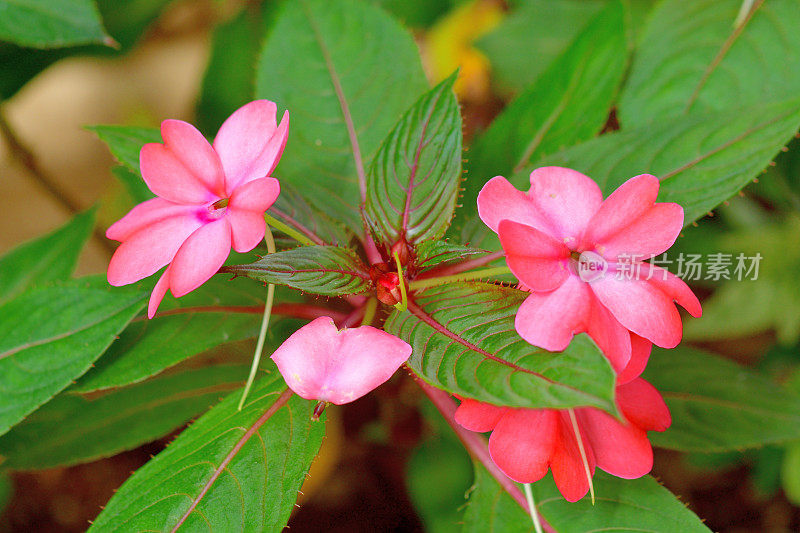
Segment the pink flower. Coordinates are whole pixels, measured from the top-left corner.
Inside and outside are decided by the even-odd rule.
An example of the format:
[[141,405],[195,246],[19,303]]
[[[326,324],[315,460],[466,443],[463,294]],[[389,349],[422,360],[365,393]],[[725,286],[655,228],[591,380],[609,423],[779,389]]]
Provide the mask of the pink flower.
[[[530,343],[551,351],[561,351],[567,347],[574,334],[585,332],[593,338],[618,372],[623,371],[631,359],[631,349],[649,349],[646,340],[667,349],[676,346],[682,338],[681,319],[675,301],[696,317],[701,315],[701,307],[697,298],[683,281],[667,271],[643,261],[666,251],[675,241],[683,226],[683,209],[675,203],[656,203],[660,182],[653,175],[640,175],[630,179],[604,200],[600,189],[593,180],[574,170],[556,167],[534,169],[530,176],[531,187],[527,194],[516,189],[503,177],[494,177],[484,186],[477,199],[480,218],[498,234],[510,269],[530,294],[520,307],[515,323],[518,333]],[[624,381],[638,375],[643,367],[641,354],[633,356],[641,368],[625,371]]]
[[[575,431],[568,411],[544,409],[517,409],[500,407],[467,399],[462,401],[455,414],[456,421],[468,430],[479,432],[492,431],[489,441],[489,452],[494,463],[509,477],[520,483],[532,483],[544,477],[550,468],[559,491],[569,502],[577,501],[589,491],[589,484]],[[652,469],[653,455],[646,431],[665,431],[671,423],[670,413],[657,390],[643,379],[639,378],[618,387],[616,391],[617,404],[626,419],[624,424],[607,413],[594,408],[579,408],[574,411],[591,475],[597,467],[617,477],[632,479],[645,475]]]
[[411,346],[393,335],[369,326],[338,330],[330,317],[320,317],[307,324],[295,332],[273,353],[272,357],[289,388],[302,398],[334,403],[339,405],[353,401],[363,396],[388,380],[413,352]]
[[177,297],[183,296],[203,284],[224,264],[232,248],[240,253],[252,250],[265,235],[264,212],[273,204],[280,192],[279,182],[270,176],[284,149],[288,132],[288,111],[278,127],[276,120],[276,105],[271,101],[261,100],[246,104],[231,115],[221,127],[212,146],[196,128],[181,120],[162,121],[161,131],[164,142],[143,145],[140,155],[141,172],[145,182],[157,197],[138,205],[108,229],[106,237],[122,242],[110,261],[107,275],[109,283],[116,286],[129,284],[149,276],[169,264],[152,291],[147,314],[151,319],[168,289]]

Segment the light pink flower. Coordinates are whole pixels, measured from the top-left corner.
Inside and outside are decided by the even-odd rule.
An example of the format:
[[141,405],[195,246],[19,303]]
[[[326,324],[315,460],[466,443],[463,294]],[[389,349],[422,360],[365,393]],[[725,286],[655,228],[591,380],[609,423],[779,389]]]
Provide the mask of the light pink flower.
[[[530,343],[551,351],[561,351],[567,347],[574,334],[585,332],[594,339],[618,372],[625,370],[621,383],[638,375],[646,362],[650,347],[637,336],[667,349],[676,346],[682,338],[681,319],[675,301],[696,317],[702,313],[699,301],[683,281],[667,271],[643,261],[666,251],[675,241],[683,226],[683,209],[676,203],[656,203],[660,182],[653,175],[640,175],[630,179],[604,200],[600,189],[593,180],[574,170],[558,167],[542,167],[530,174],[531,189],[526,193],[517,190],[505,178],[498,176],[487,182],[477,198],[480,218],[499,235],[509,267],[530,294],[520,307],[515,322],[518,333]],[[625,369],[631,358],[632,344],[634,350],[646,350],[647,354],[634,354],[636,369]]]
[[[559,491],[569,501],[577,501],[589,491],[588,478],[580,451],[576,434],[568,411],[547,409],[518,409],[502,407],[465,399],[455,412],[455,420],[468,430],[479,432],[492,431],[489,441],[489,452],[494,463],[509,477],[520,483],[532,483],[544,477],[550,468]],[[646,431],[665,431],[672,422],[669,411],[657,389],[639,377],[616,389],[617,404],[625,419],[623,423],[603,411],[593,408],[579,408],[574,410],[590,473],[594,474],[595,466],[615,476],[626,479],[638,478],[648,473],[653,466],[653,453]]]
[[122,242],[110,261],[107,275],[109,283],[116,286],[129,284],[149,276],[169,264],[152,291],[147,314],[151,319],[168,289],[177,297],[183,296],[203,284],[224,264],[232,248],[240,253],[252,250],[265,235],[264,212],[273,204],[280,192],[278,180],[270,177],[284,149],[288,132],[288,111],[284,115],[279,126],[276,122],[276,105],[271,101],[259,100],[247,104],[236,111],[222,125],[212,146],[195,127],[183,121],[169,120],[162,122],[161,131],[164,143],[150,143],[143,146],[140,153],[141,172],[145,182],[157,197],[138,205],[108,229],[106,237]]
[[328,317],[319,317],[294,332],[271,356],[289,387],[299,396],[308,399],[334,403],[339,405],[353,401],[368,393],[389,379],[393,374],[410,356],[412,349],[410,345],[391,334],[369,326],[338,330],[332,319]]

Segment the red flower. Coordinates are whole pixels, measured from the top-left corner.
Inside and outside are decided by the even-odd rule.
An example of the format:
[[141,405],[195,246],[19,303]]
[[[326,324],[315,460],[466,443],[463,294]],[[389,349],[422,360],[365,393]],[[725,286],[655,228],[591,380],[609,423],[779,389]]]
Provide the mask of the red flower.
[[[632,350],[645,349],[641,337],[661,347],[670,348],[678,345],[682,336],[682,325],[675,301],[696,317],[701,314],[700,303],[685,283],[667,271],[643,261],[664,252],[674,243],[683,225],[683,209],[675,203],[656,203],[659,187],[658,178],[643,174],[630,179],[604,200],[597,184],[585,175],[567,168],[545,167],[534,170],[530,176],[531,187],[527,194],[518,190],[502,177],[495,177],[484,186],[477,200],[480,218],[498,234],[510,269],[530,294],[520,308],[515,321],[517,332],[530,343],[551,351],[561,351],[567,347],[575,333],[586,332],[594,339],[619,373],[629,364]],[[634,353],[636,369],[624,370],[621,383],[639,374],[648,356]]]
[[[489,441],[489,452],[494,463],[509,477],[520,483],[532,483],[544,477],[550,468],[559,491],[569,501],[574,502],[585,496],[589,489],[589,483],[573,425],[568,410],[506,408],[464,399],[455,414],[456,421],[468,430],[479,432],[492,431]],[[646,431],[665,431],[671,423],[670,412],[657,390],[640,377],[616,388],[617,405],[626,420],[625,424],[599,409],[591,408],[579,408],[574,411],[590,471],[593,476],[596,466],[617,477],[632,479],[645,475],[652,469],[653,455]]]

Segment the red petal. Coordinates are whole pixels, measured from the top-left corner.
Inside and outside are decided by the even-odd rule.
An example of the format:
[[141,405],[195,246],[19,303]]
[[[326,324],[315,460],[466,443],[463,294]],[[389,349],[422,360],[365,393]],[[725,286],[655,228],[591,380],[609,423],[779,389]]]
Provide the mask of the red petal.
[[462,399],[460,404],[455,413],[455,419],[460,425],[469,430],[482,433],[493,429],[499,420],[509,408],[500,407],[470,399]]
[[591,294],[587,286],[575,276],[569,276],[561,286],[553,291],[542,293],[532,292],[521,305],[515,319],[515,327],[520,336],[530,343],[550,351],[561,351],[566,349],[574,334],[585,332]]
[[509,409],[497,424],[489,440],[489,449],[493,462],[508,476],[519,483],[529,483],[537,481],[546,475],[549,463],[556,445],[558,413],[553,410]]
[[617,403],[624,416],[632,423],[644,430],[664,431],[671,425],[671,417],[669,410],[660,394],[653,386],[643,379],[637,378],[623,385],[618,386],[616,391],[617,397]]
[[[567,411],[559,411],[559,429],[558,438],[551,464],[554,480],[563,497],[571,502],[577,501],[587,494],[589,490],[589,482],[577,442],[577,438]],[[590,445],[586,437],[586,432],[581,429],[581,435],[588,462],[590,474],[593,476],[595,468],[595,459]]]
[[645,431],[632,424],[623,424],[608,414],[599,410],[590,408],[576,410],[582,430],[586,432],[586,436],[592,448],[598,467],[613,475],[626,479],[635,479],[647,474],[653,467],[653,451]]
[[174,297],[180,297],[192,291],[204,283],[213,276],[224,263],[230,253],[231,243],[231,229],[228,219],[224,217],[216,221],[208,223],[193,233],[180,248],[173,259],[170,269],[170,286]]
[[479,193],[477,201],[479,216],[488,227],[497,233],[500,220],[510,220],[536,228],[546,233],[552,231],[548,222],[536,208],[528,195],[517,189],[505,178],[501,176],[497,176],[488,181]]
[[652,348],[652,343],[636,334],[630,333],[631,351],[631,357],[629,362],[621,372],[617,376],[617,384],[620,385],[627,383],[638,377],[644,370],[647,364]]
[[567,267],[570,255],[569,249],[562,243],[532,227],[508,220],[502,220],[498,227],[498,234],[506,256],[507,264],[516,277],[532,291],[550,291],[560,286],[570,274]]

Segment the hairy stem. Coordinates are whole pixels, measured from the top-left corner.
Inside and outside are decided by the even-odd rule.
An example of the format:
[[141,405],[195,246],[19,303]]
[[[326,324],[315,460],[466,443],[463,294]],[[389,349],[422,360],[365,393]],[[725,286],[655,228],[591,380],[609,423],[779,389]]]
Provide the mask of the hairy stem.
[[435,277],[412,281],[408,284],[410,289],[416,291],[422,290],[447,283],[459,281],[467,281],[511,273],[509,267],[494,267],[485,269],[446,276]]
[[486,265],[499,258],[504,256],[503,250],[491,253],[482,257],[464,261],[451,265],[447,265],[429,270],[421,274],[417,279],[425,279],[433,277],[438,277],[457,274],[463,272]]

